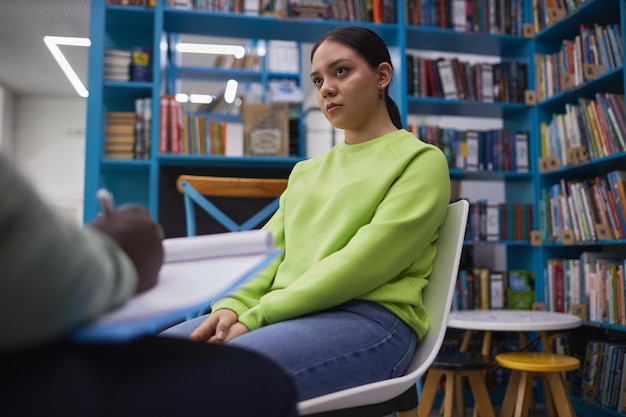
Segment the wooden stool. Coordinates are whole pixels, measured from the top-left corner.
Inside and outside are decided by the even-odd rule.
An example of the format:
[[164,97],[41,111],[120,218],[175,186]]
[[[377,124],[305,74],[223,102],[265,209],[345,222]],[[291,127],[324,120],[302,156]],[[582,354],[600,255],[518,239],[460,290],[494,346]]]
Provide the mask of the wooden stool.
[[568,417],[575,417],[573,409],[562,372],[574,370],[580,368],[580,361],[576,358],[571,356],[558,354],[535,352],[513,352],[497,354],[495,359],[498,366],[512,370],[511,376],[500,412],[500,417],[528,417],[532,391],[532,380],[536,377],[542,377],[546,401],[546,405],[549,416]]
[[445,391],[443,409],[444,417],[452,417],[454,409],[454,400],[456,395],[457,412],[459,417],[464,417],[464,405],[462,388],[455,393],[455,386],[462,386],[462,384],[455,384],[455,380],[464,377],[468,378],[470,387],[474,397],[474,403],[480,417],[495,417],[493,409],[484,378],[485,372],[492,364],[485,361],[481,355],[464,352],[441,352],[429,368],[418,405],[418,417],[429,417],[441,378],[445,376]]

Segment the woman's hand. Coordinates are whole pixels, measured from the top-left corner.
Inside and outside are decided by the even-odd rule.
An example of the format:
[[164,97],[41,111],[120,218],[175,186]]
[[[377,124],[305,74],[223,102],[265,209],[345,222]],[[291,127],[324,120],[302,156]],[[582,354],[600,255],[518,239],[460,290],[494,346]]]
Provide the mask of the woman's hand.
[[212,313],[189,337],[193,340],[221,344],[249,331],[246,326],[239,322],[235,312],[228,309],[221,309]]
[[244,324],[240,322],[237,322],[231,326],[228,332],[224,341],[225,342],[226,342],[237,337],[249,332],[249,330]]

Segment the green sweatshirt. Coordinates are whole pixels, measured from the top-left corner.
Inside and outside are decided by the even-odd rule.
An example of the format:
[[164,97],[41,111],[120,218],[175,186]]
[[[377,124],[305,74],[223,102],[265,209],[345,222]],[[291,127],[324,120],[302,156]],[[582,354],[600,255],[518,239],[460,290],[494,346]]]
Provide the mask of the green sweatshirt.
[[370,300],[378,303],[391,311],[415,330],[420,339],[429,327],[429,318],[422,301],[422,290],[427,283],[436,251],[435,241],[445,216],[450,196],[450,183],[447,161],[442,152],[434,146],[423,143],[406,130],[399,130],[370,141],[354,145],[341,143],[324,155],[297,163],[289,177],[288,186],[280,199],[280,207],[264,227],[273,234],[277,247],[283,249],[283,256],[227,298],[214,302],[213,311],[225,308],[235,311],[241,322],[251,330],[270,324],[294,318],[333,307],[353,299]]

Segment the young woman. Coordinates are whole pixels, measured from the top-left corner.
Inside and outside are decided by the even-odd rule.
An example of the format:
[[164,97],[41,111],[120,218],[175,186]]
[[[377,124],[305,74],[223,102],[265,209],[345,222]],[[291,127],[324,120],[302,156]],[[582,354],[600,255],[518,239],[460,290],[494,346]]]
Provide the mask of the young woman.
[[316,89],[319,106],[326,117],[335,127],[345,131],[345,140],[324,155],[298,163],[293,170],[277,211],[263,228],[272,232],[283,256],[242,288],[212,305],[212,314],[176,326],[163,333],[172,336],[188,336],[195,340],[229,344],[259,352],[275,360],[294,380],[300,401],[346,388],[401,375],[408,364],[416,345],[429,327],[429,318],[421,299],[434,259],[439,228],[445,217],[450,195],[450,186],[447,161],[440,150],[417,139],[402,127],[398,108],[387,92],[394,73],[387,46],[375,32],[359,27],[338,27],[316,42],[311,54],[312,70],[310,78]]

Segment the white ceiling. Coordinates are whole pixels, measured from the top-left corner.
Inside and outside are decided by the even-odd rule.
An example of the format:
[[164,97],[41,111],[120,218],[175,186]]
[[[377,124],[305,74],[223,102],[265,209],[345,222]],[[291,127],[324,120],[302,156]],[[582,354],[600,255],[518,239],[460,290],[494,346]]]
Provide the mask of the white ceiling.
[[[79,97],[44,44],[43,37],[47,35],[77,37],[89,37],[89,20],[90,0],[0,0],[0,85],[19,95]],[[85,86],[87,79],[88,48],[81,47],[59,46]]]
[[[79,97],[42,40],[46,36],[89,37],[90,0],[0,0],[0,85],[10,90],[17,96],[25,95],[72,97]],[[88,47],[59,46],[85,86],[87,85]],[[224,89],[223,82],[215,85],[205,83],[195,92],[217,94]],[[218,42],[240,44],[245,41],[222,38],[215,39],[209,38],[210,42]],[[190,61],[207,59],[191,56]],[[196,90],[192,82],[189,93]],[[307,53],[303,52],[303,57],[308,57]],[[303,65],[307,65],[308,61],[304,60]],[[307,82],[304,87],[311,87]]]

